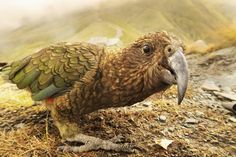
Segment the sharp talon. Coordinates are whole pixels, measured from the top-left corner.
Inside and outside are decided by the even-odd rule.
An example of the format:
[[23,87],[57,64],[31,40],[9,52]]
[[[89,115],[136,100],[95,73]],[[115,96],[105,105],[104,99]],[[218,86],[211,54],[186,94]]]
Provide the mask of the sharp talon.
[[129,144],[125,144],[123,145],[124,147],[122,151],[129,153],[134,153],[135,152],[134,148],[135,147]]
[[120,135],[115,136],[111,139],[109,141],[116,143],[120,143],[124,142],[125,137],[119,134]]

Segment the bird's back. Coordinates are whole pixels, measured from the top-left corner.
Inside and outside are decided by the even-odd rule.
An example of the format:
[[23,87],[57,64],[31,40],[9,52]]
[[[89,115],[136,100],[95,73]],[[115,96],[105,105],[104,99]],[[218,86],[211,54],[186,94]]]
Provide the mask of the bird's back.
[[92,70],[96,69],[98,65],[102,51],[103,50],[95,45],[84,43],[76,43],[72,44],[68,43],[58,43],[58,44],[50,46],[41,50],[40,51],[21,60],[14,62],[10,65],[9,79],[16,84],[18,88],[22,89],[27,88],[32,94],[33,100],[40,101],[49,98],[57,96],[62,94],[69,90],[75,82],[79,81],[83,82],[83,78],[85,74]]

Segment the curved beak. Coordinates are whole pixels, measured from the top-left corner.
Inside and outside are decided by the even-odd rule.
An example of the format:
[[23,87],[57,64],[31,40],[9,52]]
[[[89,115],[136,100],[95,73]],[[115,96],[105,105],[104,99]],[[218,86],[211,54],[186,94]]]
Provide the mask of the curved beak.
[[169,57],[169,65],[170,67],[173,71],[176,78],[177,85],[178,91],[178,104],[182,104],[181,103],[185,95],[188,83],[188,67],[187,62],[182,49],[179,49]]

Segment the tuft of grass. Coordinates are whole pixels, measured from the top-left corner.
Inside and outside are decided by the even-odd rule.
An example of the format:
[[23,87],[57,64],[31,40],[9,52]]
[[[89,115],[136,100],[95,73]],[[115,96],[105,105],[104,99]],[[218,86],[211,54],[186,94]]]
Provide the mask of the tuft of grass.
[[5,107],[13,109],[21,108],[19,107],[23,106],[31,106],[33,103],[30,93],[25,90],[18,90],[16,86],[12,84],[8,83],[3,83],[5,84],[0,85],[0,90],[1,88],[0,95],[0,108]]
[[[221,49],[233,46],[236,46],[236,23],[235,23],[228,26],[220,27],[213,33],[212,32],[208,33],[206,40],[201,40],[205,43],[199,44],[196,43],[198,42],[191,42],[187,43],[186,50],[187,53],[195,53],[204,54],[208,53]],[[212,41],[208,43],[205,42],[208,41]]]
[[218,31],[216,31],[213,35],[212,33],[212,37],[214,41],[214,43],[210,45],[207,51],[209,52],[220,49],[233,46],[236,46],[236,23],[232,24],[226,27],[219,28]]
[[53,147],[55,147],[59,143],[56,141],[59,141],[56,136],[50,135],[46,135],[44,126],[35,125],[35,126],[26,127],[21,129],[9,132],[0,132],[1,141],[0,142],[1,147],[0,150],[0,154],[3,154],[7,156],[17,157],[22,156],[31,156],[29,155],[38,156],[56,156],[55,151]]

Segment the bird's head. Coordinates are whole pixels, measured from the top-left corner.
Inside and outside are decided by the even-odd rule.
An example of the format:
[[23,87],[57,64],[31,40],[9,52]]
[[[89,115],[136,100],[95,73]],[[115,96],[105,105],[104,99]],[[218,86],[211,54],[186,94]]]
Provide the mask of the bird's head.
[[132,71],[137,71],[142,74],[143,78],[144,86],[147,90],[157,91],[161,88],[167,88],[176,83],[178,87],[178,105],[182,102],[187,88],[188,80],[188,68],[187,63],[185,57],[183,53],[184,49],[182,41],[172,34],[165,32],[155,32],[157,33],[152,33],[144,36],[138,39],[133,43],[125,49],[125,54],[123,59]]

